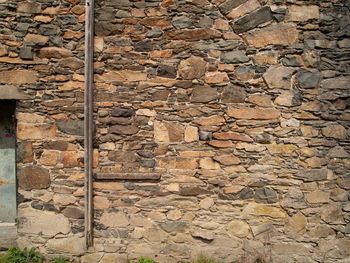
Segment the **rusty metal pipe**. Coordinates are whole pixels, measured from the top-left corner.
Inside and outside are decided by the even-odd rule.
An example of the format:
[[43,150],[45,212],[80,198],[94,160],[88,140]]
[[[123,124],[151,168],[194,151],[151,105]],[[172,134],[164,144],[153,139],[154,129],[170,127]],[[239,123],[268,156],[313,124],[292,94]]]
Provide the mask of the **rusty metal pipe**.
[[93,245],[93,79],[94,73],[93,63],[94,29],[94,0],[86,0],[85,5],[85,52],[84,56],[85,58],[85,84],[84,86],[85,90],[84,99],[84,162],[85,182],[84,186],[85,196],[85,209],[84,224],[85,244],[87,249]]

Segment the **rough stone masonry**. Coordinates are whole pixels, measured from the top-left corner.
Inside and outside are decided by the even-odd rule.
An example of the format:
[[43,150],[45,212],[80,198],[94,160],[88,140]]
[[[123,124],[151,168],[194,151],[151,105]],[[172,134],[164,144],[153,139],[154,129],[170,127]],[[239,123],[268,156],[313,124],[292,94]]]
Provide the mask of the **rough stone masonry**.
[[188,0],[96,0],[95,51],[94,246],[85,253],[83,233],[84,213],[83,134],[84,0],[0,0],[0,95],[7,99],[11,93],[17,100],[18,247],[38,247],[43,254],[69,256],[80,262],[124,262],[142,255],[151,257],[162,263],[187,261],[202,252],[227,262],[349,262],[350,252],[350,157],[350,0]]

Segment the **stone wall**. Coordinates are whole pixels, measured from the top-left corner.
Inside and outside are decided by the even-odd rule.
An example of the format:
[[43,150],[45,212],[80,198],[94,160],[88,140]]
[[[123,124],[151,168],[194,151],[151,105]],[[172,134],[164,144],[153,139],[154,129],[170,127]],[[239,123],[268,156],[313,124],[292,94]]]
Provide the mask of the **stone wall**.
[[301,1],[293,0],[158,0],[146,1],[114,0],[96,1],[95,60],[95,122],[94,165],[95,169],[94,196],[95,213],[94,246],[85,254],[83,233],[84,213],[83,132],[84,2],[77,0],[55,0],[17,1],[1,0],[0,5],[0,94],[21,94],[17,106],[18,170],[18,246],[23,247],[35,246],[48,255],[65,254],[86,262],[125,262],[140,255],[156,258],[160,262],[176,262],[189,260],[202,252],[230,262],[348,262],[350,255],[349,150],[350,106],[350,2],[346,0]]

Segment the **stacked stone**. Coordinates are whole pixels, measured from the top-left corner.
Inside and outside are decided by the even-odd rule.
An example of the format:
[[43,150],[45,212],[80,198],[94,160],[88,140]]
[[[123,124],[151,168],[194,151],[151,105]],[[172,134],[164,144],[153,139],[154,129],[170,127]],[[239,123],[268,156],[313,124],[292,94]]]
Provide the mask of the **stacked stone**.
[[338,262],[350,257],[349,192],[349,119],[349,61],[349,1],[220,0],[158,1],[105,0],[96,2],[95,51],[95,142],[94,163],[96,178],[94,183],[95,235],[94,247],[84,254],[83,224],[83,137],[82,129],[83,107],[83,35],[84,9],[81,1],[6,1],[1,3],[3,34],[0,38],[1,83],[27,94],[27,99],[19,101],[17,109],[19,152],[18,176],[21,198],[19,208],[19,246],[38,246],[44,253],[80,256],[83,262],[123,262],[141,255],[155,258],[160,262],[176,262],[188,260],[202,252],[229,262],[237,261],[254,262],[260,259],[269,262]]
[[[1,85],[0,90],[11,92],[21,98],[17,103],[17,143],[18,211],[18,246],[23,247],[39,247],[43,253],[55,253],[57,249],[64,253],[66,247],[75,253],[84,253],[84,241],[82,237],[83,225],[83,148],[83,133],[82,129],[83,107],[82,95],[83,91],[83,40],[84,6],[77,1],[64,2],[56,1],[0,1],[1,17],[0,58],[1,66],[0,79]],[[63,243],[61,237],[67,237],[78,241],[73,244]]]

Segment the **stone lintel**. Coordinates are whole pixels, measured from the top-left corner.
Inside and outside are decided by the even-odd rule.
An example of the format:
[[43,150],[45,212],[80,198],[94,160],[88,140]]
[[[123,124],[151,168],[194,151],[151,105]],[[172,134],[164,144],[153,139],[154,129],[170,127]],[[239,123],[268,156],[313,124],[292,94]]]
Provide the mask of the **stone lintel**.
[[16,100],[31,99],[31,96],[19,90],[19,88],[15,86],[11,85],[0,85],[0,100]]
[[156,173],[112,173],[114,174],[108,173],[96,173],[95,175],[94,173],[94,178],[98,180],[132,180],[141,181],[148,180],[160,180],[161,176],[160,174]]

